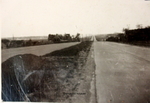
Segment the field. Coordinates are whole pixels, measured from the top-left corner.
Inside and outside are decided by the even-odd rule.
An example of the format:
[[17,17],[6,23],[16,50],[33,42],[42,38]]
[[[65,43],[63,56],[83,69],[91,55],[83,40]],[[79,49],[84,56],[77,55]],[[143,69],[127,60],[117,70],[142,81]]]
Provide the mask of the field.
[[24,47],[33,46],[44,45],[58,43],[63,43],[74,42],[78,42],[82,41],[80,42],[86,41],[90,41],[91,37],[91,36],[84,37],[80,38],[78,36],[78,40],[77,38],[72,38],[69,34],[69,38],[68,36],[69,39],[65,38],[61,40],[61,39],[58,41],[54,41],[54,40],[49,38],[45,36],[33,37],[35,36],[31,37],[24,37],[8,38],[2,38],[1,43],[2,43],[1,48],[4,49],[13,48]]
[[34,39],[30,40],[32,39],[26,40],[25,39],[19,40],[15,40],[3,39],[1,40],[2,46],[1,48],[3,49],[14,48],[22,47],[33,46],[41,45],[52,44],[52,42],[47,40],[48,39]]
[[[87,60],[88,55],[92,44],[93,43],[88,41],[86,42],[81,42],[81,43],[71,47],[56,51],[53,52],[42,56],[38,56],[30,54],[18,55],[9,59],[6,61],[2,63],[2,99],[5,101],[24,101],[41,102],[39,101],[46,102],[58,102],[65,101],[69,98],[71,98],[78,90],[79,85],[80,87],[80,80],[83,79],[83,67]],[[85,93],[80,93],[77,95],[85,95]]]

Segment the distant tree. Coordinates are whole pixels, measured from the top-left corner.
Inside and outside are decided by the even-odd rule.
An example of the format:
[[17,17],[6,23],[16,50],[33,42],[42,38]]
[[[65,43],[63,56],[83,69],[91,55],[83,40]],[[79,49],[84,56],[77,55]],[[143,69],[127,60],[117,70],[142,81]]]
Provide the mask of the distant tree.
[[78,32],[76,37],[79,37],[80,36],[80,32],[79,34]]
[[122,30],[124,33],[130,29],[128,28],[123,28],[123,30]]
[[72,39],[73,38],[69,35],[71,34],[64,34],[65,41],[66,40],[71,41]]
[[77,33],[76,37],[75,37],[77,41],[80,41],[80,33]]
[[150,26],[146,26],[145,28],[149,28],[150,30]]
[[74,38],[74,35],[72,35],[72,38]]
[[1,42],[5,44],[11,41],[7,39],[2,39]]
[[137,29],[142,29],[144,27],[140,24],[139,24],[137,25],[136,26]]
[[33,45],[33,41],[30,39],[26,42],[26,46],[32,46]]

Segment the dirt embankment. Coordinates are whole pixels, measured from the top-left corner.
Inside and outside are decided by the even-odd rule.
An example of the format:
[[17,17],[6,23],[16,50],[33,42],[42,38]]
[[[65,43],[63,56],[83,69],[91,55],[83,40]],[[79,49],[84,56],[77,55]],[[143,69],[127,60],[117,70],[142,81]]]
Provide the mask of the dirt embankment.
[[[75,95],[83,95],[87,96],[87,95],[89,91],[81,92],[77,92],[79,87],[87,80],[88,85],[87,90],[90,88],[89,80],[91,80],[91,76],[89,69],[83,68],[83,65],[86,63],[88,55],[89,52],[92,44],[92,42],[83,42],[74,46],[57,51],[54,52],[40,57],[35,55],[30,54],[20,55],[15,56],[2,63],[2,99],[5,101],[24,101],[47,102],[45,101],[52,102],[61,102],[65,101],[69,99],[71,100],[71,97]],[[82,80],[86,80],[85,81],[81,83]],[[86,75],[90,75],[90,76],[84,76]]]

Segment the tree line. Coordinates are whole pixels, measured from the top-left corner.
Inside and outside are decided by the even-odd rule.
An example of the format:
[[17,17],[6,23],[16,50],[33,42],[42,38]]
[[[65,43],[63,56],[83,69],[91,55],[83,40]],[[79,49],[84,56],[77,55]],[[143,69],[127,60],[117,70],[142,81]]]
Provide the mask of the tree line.
[[134,42],[138,41],[136,42],[141,41],[150,41],[150,26],[144,27],[145,28],[141,27],[143,26],[137,25],[137,29],[133,29],[125,28],[123,30],[124,33],[120,33],[116,36],[115,37],[113,36],[108,37],[106,40],[107,41],[124,42],[130,42],[128,43],[133,42]]

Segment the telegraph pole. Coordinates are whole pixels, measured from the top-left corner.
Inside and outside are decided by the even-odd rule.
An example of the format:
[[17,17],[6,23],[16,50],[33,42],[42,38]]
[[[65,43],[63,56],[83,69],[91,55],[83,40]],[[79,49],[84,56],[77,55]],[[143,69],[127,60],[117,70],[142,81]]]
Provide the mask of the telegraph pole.
[[13,38],[12,38],[14,41],[14,35],[13,33]]
[[83,33],[82,35],[82,43],[83,41]]

